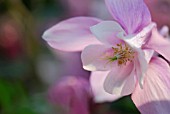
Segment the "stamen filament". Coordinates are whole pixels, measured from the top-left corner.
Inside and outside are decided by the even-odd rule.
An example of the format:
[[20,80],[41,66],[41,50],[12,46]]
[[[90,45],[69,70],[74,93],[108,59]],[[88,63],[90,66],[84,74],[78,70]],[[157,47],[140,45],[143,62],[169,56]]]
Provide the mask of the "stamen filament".
[[118,57],[116,56],[113,57],[108,59],[110,59],[110,61],[114,61],[118,59]]
[[113,56],[111,57],[107,57],[108,61],[109,59],[108,63],[112,62],[117,61],[118,65],[124,65],[122,64],[126,65],[127,62],[132,62],[132,61],[134,57],[134,52],[131,47],[130,47],[126,44],[124,44],[124,45],[120,43],[121,44],[117,44],[116,47],[112,47],[112,48],[114,52],[113,51]]

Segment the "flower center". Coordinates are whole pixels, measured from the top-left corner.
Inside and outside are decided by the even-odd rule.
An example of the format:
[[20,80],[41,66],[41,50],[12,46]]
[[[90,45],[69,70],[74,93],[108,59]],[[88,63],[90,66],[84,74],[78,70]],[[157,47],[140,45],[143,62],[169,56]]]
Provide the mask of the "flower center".
[[132,62],[132,61],[134,58],[134,53],[136,53],[132,50],[131,46],[130,48],[127,44],[122,45],[121,42],[119,45],[118,43],[116,47],[112,47],[112,48],[114,52],[113,57],[109,57],[108,60],[109,58],[109,62],[112,62],[117,60],[119,66],[124,64],[125,66],[127,62]]

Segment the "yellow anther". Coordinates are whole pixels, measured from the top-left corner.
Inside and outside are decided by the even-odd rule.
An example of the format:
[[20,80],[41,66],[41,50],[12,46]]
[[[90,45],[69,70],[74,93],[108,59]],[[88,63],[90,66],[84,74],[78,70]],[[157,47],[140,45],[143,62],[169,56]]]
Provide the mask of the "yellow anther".
[[126,44],[122,45],[121,43],[116,45],[118,47],[112,47],[112,48],[114,52],[113,56],[114,55],[113,57],[109,57],[109,61],[116,61],[117,60],[118,61],[118,65],[124,65],[122,64],[126,65],[127,62],[132,62],[134,57],[134,52],[131,47],[130,47]]

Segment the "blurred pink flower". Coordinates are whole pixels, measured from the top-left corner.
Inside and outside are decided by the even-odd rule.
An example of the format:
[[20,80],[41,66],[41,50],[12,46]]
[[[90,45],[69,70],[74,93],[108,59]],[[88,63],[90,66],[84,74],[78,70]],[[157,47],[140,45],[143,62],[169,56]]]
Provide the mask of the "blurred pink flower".
[[71,15],[74,16],[87,15],[89,13],[90,5],[89,5],[91,1],[92,0],[61,0],[61,3],[65,4],[64,5],[64,7],[66,7]]
[[[101,72],[106,77],[103,83],[106,92],[116,95],[119,97],[133,93],[132,94],[132,98],[134,102],[138,108],[142,113],[148,114],[151,112],[155,114],[161,114],[159,113],[167,114],[170,110],[166,107],[170,107],[170,99],[168,96],[170,93],[170,85],[169,80],[170,70],[168,64],[163,60],[157,57],[152,57],[154,51],[158,52],[168,60],[170,60],[170,51],[168,50],[170,47],[170,42],[167,42],[158,32],[156,28],[156,23],[151,22],[151,18],[150,13],[148,9],[143,0],[134,0],[133,2],[130,0],[105,0],[108,8],[113,17],[115,21],[102,21],[98,19],[89,17],[79,17],[66,20],[56,25],[48,30],[44,33],[43,38],[47,41],[49,45],[56,49],[73,52],[83,50],[82,55],[83,67],[87,70],[94,71],[91,76],[91,85],[94,86],[93,82],[100,79]],[[153,101],[158,101],[153,105],[147,106],[151,109],[144,108],[140,108],[143,104]],[[158,102],[162,100],[165,100],[169,102]],[[100,78],[92,78],[97,75]],[[161,110],[157,110],[158,107]],[[104,88],[102,86],[101,90]],[[138,91],[140,94],[139,96]]]
[[20,42],[21,34],[20,26],[14,21],[9,18],[5,16],[2,19],[1,17],[0,24],[0,46],[1,54],[6,57],[4,58],[14,59],[18,57],[22,54],[22,47]]
[[89,83],[86,79],[79,77],[70,76],[66,78],[64,78],[57,83],[53,86],[50,88],[49,93],[49,99],[52,103],[60,105],[65,110],[67,114],[89,114],[89,107],[90,100],[92,97],[92,95]]
[[[98,17],[104,19],[110,19],[111,17],[111,16],[108,11],[103,0],[60,0],[63,5],[69,14],[67,15],[72,16],[80,16],[84,15],[88,16],[87,15]],[[101,8],[98,8],[99,7]]]
[[[90,84],[88,80],[82,77],[78,77],[70,75],[71,76],[66,76],[59,80],[53,85],[51,87],[49,90],[48,94],[48,98],[51,103],[57,106],[62,108],[66,114],[80,114],[80,112],[83,114],[89,114],[96,110],[95,104],[94,101],[97,102],[112,101],[116,99],[118,99],[113,95],[109,94],[105,94],[107,93],[103,91],[105,90],[100,89],[102,86],[101,79],[98,78],[96,82],[95,83],[95,91],[92,92],[91,89]],[[106,112],[108,111],[106,110],[105,110]],[[96,76],[95,78],[97,78]]]
[[159,31],[162,36],[168,40],[170,40],[169,27],[168,26],[164,26],[159,30],[161,31]]
[[170,0],[145,0],[146,4],[147,4],[149,9],[151,12],[152,17],[153,21],[157,23],[159,28],[160,28],[165,25],[169,26],[170,28],[170,12],[169,14],[170,10]]

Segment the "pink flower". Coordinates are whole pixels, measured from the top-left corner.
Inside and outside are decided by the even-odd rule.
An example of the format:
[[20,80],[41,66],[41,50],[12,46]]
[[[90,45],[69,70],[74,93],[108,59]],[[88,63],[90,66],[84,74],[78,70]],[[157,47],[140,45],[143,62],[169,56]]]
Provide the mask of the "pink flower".
[[[50,88],[48,94],[48,98],[51,103],[57,106],[62,110],[62,108],[64,112],[57,112],[60,114],[82,114],[90,114],[91,112],[92,111],[96,110],[95,104],[92,100],[93,98],[96,102],[111,101],[117,99],[117,98],[113,96],[115,95],[105,94],[105,92],[101,91],[100,87],[103,86],[99,83],[101,83],[101,80],[99,80],[95,82],[97,86],[95,86],[95,91],[97,91],[96,93],[92,93],[91,88],[89,82],[89,80],[82,77],[78,77],[70,75],[70,76],[65,77],[58,81],[53,85]],[[90,110],[91,108],[92,110]]]
[[169,22],[170,18],[170,12],[169,14],[170,10],[170,0],[145,0],[146,4],[147,4],[152,16],[154,22],[156,22],[159,28],[160,28],[165,25],[169,26],[170,28],[170,20]]
[[67,10],[68,8],[69,13],[73,16],[83,15],[87,15],[89,13],[89,9],[90,5],[88,4],[90,4],[90,0],[60,0],[61,2],[62,3],[66,6],[64,6]]
[[[109,17],[109,20],[111,16],[110,16],[108,11],[103,0],[60,0],[62,4],[65,8],[67,10],[69,10],[67,12],[69,16],[77,16],[88,15],[102,18],[103,19],[108,19]],[[99,7],[101,8],[98,8]]]
[[87,80],[79,77],[69,76],[70,77],[65,78],[61,80],[50,88],[49,93],[49,100],[54,104],[59,105],[65,110],[66,114],[89,114],[89,102],[92,97],[92,95],[89,83]]
[[[147,114],[151,113],[158,114],[162,113],[164,114],[168,114],[170,105],[170,99],[168,96],[170,93],[170,85],[169,81],[170,75],[170,70],[168,64],[163,60],[157,57],[152,57],[154,52],[155,51],[162,55],[168,60],[170,60],[170,51],[168,50],[170,47],[170,42],[167,42],[158,32],[156,28],[156,24],[151,21],[150,13],[148,9],[143,0],[133,0],[133,2],[130,0],[105,0],[107,6],[115,21],[102,21],[98,19],[89,17],[79,17],[70,19],[62,22],[56,25],[44,33],[43,37],[48,43],[52,47],[60,50],[69,51],[79,51],[83,50],[81,55],[84,69],[92,71],[91,80],[92,89],[95,85],[96,79],[94,76],[98,76],[98,80],[104,78],[103,84],[105,91],[109,93],[120,97],[127,95],[132,94],[132,98],[134,102],[138,108],[141,112]],[[144,104],[152,102],[155,103],[143,108]],[[165,100],[168,102],[160,102]]]

